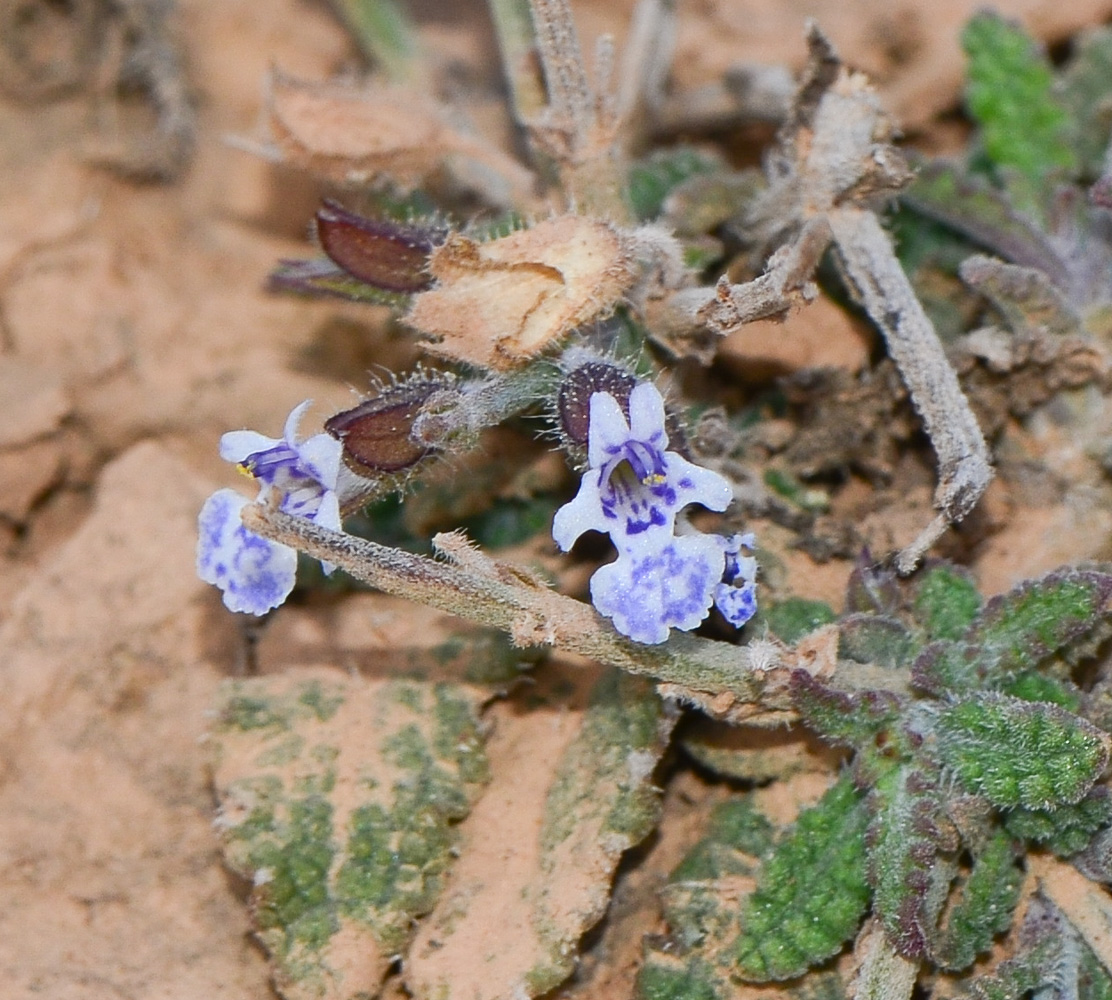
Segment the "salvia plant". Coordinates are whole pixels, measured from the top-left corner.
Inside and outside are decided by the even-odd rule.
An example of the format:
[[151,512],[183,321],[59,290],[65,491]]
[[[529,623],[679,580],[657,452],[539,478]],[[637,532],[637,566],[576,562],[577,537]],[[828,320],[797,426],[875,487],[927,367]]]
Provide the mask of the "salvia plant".
[[[198,571],[233,611],[261,617],[284,603],[316,558],[327,574],[447,611],[471,624],[419,654],[394,679],[252,678],[229,687],[213,732],[226,861],[251,882],[254,925],[285,997],[370,997],[401,958],[405,987],[416,997],[539,997],[571,976],[583,933],[600,919],[619,857],[653,830],[661,807],[652,774],[671,743],[733,782],[661,892],[662,932],[646,941],[634,989],[640,998],[722,1000],[762,983],[802,996],[1108,997],[1112,803],[1104,780],[1112,744],[1112,690],[1097,660],[1112,620],[1112,570],[1097,564],[1064,568],[985,600],[968,570],[924,555],[975,506],[993,475],[985,433],[966,395],[973,355],[943,349],[952,313],[917,291],[932,269],[978,291],[1003,322],[1012,369],[1094,355],[1112,297],[1111,33],[1087,34],[1060,72],[1016,26],[986,12],[965,28],[974,141],[965,160],[909,166],[874,92],[810,25],[807,66],[794,92],[769,94],[782,123],[762,172],[736,170],[704,148],[652,148],[671,5],[646,2],[622,73],[604,39],[591,85],[566,2],[491,3],[515,116],[532,153],[535,173],[462,131],[421,88],[416,40],[394,4],[345,4],[354,32],[395,81],[358,88],[274,78],[269,89],[270,153],[359,193],[360,212],[328,199],[315,216],[316,257],[280,263],[269,280],[274,290],[388,305],[428,358],[376,382],[365,400],[303,432],[310,401],[295,403],[280,438],[245,430],[224,434],[219,453],[257,483],[257,498],[218,489],[199,514]],[[786,596],[777,556],[743,523],[749,510],[806,535],[825,502],[792,468],[747,469],[744,430],[768,412],[711,410],[676,377],[745,323],[807,307],[823,281],[872,319],[937,459],[936,517],[889,559],[859,553],[842,609]],[[581,728],[547,767],[535,861],[497,918],[527,942],[500,952],[501,928],[481,929],[487,888],[474,873],[459,821],[485,809],[484,701],[552,647],[608,668],[583,700]],[[719,745],[706,735],[781,725],[826,744],[827,790],[786,826],[763,813],[755,783],[789,776],[802,759]],[[457,530],[423,541],[428,526],[466,528],[480,541],[524,541],[542,530],[569,561],[589,562],[584,594],[564,594],[548,574],[497,560]],[[557,450],[576,483],[535,488],[527,502],[492,495],[539,454],[520,444],[483,462],[482,444],[497,427]],[[1094,374],[1068,367],[1041,382],[1023,413]],[[902,264],[879,215],[898,197]],[[450,963],[479,949],[488,957],[475,980]],[[537,704],[562,696],[538,674]]]

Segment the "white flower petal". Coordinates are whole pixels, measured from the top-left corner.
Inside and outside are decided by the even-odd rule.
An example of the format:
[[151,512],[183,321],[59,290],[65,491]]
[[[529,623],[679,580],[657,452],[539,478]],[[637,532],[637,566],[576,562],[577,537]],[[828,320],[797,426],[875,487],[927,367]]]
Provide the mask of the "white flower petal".
[[584,475],[577,496],[560,508],[555,514],[552,531],[553,538],[562,551],[569,551],[580,536],[591,529],[605,533],[613,531],[614,521],[606,517],[602,509],[597,481],[597,472],[590,470]]
[[630,429],[620,405],[611,394],[603,392],[597,392],[592,395],[589,406],[588,460],[592,469],[601,467],[609,459],[611,450],[619,448],[630,438]]
[[668,442],[665,426],[665,409],[662,395],[652,383],[645,382],[637,385],[632,391],[629,398],[630,424],[630,438],[652,443],[662,449],[666,447]]
[[295,446],[300,465],[308,472],[327,490],[335,490],[342,458],[343,447],[340,441],[325,432],[313,436]]
[[733,490],[728,480],[718,473],[690,462],[675,452],[666,452],[664,458],[667,482],[675,489],[677,497],[676,510],[691,503],[698,503],[714,511],[724,511],[733,499]]
[[286,420],[283,433],[284,439],[290,446],[296,448],[296,437],[297,431],[300,421],[312,404],[312,400],[308,399],[300,403],[291,411]]
[[221,436],[219,450],[220,457],[226,461],[238,464],[243,462],[251,455],[266,451],[283,444],[282,440],[268,437],[258,432],[247,430],[227,432]]

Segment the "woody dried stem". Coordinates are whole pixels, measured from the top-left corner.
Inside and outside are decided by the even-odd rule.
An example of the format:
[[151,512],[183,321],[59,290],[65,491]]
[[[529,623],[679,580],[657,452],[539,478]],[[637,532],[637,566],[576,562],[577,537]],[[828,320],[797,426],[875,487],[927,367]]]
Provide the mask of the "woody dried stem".
[[[936,453],[940,479],[934,496],[938,516],[897,556],[898,571],[909,574],[950,524],[963,520],[983,494],[993,475],[986,441],[932,325],[917,298],[872,204],[901,190],[911,176],[897,150],[886,141],[893,131],[869,87],[842,68],[828,41],[812,25],[809,36],[811,59],[768,171],[769,187],[749,219],[753,232],[781,245],[769,258],[763,275],[737,286],[722,280],[716,288],[681,289],[659,303],[657,316],[665,339],[681,344],[702,329],[721,336],[754,319],[784,314],[818,294],[810,279],[828,246],[832,245],[846,285],[883,334]],[[786,242],[782,233],[796,231]]]

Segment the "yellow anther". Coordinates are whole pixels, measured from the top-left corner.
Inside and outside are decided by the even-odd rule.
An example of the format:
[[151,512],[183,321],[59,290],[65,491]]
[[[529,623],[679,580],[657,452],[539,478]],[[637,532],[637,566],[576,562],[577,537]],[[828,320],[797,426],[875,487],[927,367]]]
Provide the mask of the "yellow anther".
[[236,467],[239,472],[249,478],[256,478],[252,467],[246,463],[238,463]]
[[653,473],[648,475],[641,480],[642,484],[646,486],[662,485],[666,480],[666,476],[658,473]]

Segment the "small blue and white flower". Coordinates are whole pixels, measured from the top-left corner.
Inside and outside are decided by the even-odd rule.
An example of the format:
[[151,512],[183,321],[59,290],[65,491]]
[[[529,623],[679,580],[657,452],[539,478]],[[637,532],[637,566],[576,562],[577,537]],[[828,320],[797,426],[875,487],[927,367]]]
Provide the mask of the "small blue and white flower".
[[[222,435],[219,455],[259,482],[258,500],[279,493],[279,509],[291,515],[304,517],[324,527],[340,531],[341,523],[337,484],[341,469],[342,444],[323,432],[300,442],[296,437],[298,424],[311,403],[308,399],[289,413],[282,439],[273,439],[252,431],[235,431]],[[221,489],[208,498],[200,511],[197,571],[201,579],[222,589],[224,604],[232,611],[261,615],[282,604],[294,587],[298,553],[292,548],[263,538],[245,529],[239,515],[248,500],[233,489]]]
[[754,533],[736,534],[725,542],[725,566],[722,580],[715,589],[715,604],[730,623],[739,628],[752,618],[757,609],[756,592],[756,582],[757,560],[753,555],[741,555],[742,549],[754,550],[756,545]]
[[743,624],[755,610],[755,559],[740,556],[741,548],[752,544],[751,534],[730,539],[695,532],[676,536],[676,515],[691,502],[722,512],[733,499],[728,480],[669,451],[663,400],[655,386],[644,382],[630,392],[628,423],[618,402],[610,393],[596,392],[590,399],[588,467],[575,498],[556,512],[552,536],[564,552],[584,533],[591,529],[610,534],[619,558],[595,571],[590,584],[593,605],[622,633],[639,642],[653,644],[665,641],[672,627],[690,631],[703,620],[717,597],[732,624]]

